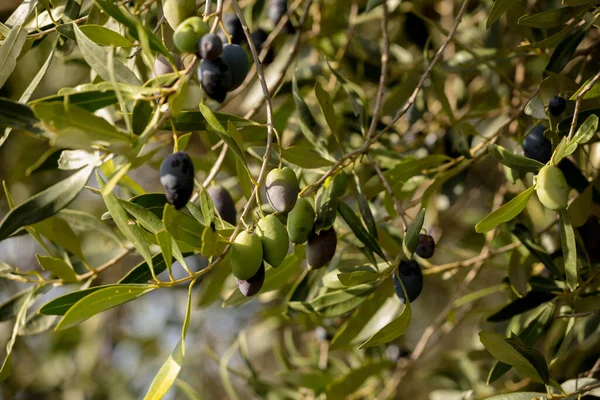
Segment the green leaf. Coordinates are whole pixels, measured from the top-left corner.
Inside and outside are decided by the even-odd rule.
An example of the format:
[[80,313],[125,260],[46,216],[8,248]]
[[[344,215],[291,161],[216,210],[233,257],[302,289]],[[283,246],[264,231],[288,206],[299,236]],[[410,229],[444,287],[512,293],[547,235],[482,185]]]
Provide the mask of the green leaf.
[[319,190],[317,193],[316,204],[316,217],[314,229],[316,233],[318,233],[331,227],[335,221],[337,214],[337,199],[334,192],[334,187],[333,180],[329,179]]
[[339,328],[331,342],[330,347],[331,350],[342,348],[350,343],[362,330],[393,293],[394,289],[392,284],[391,279],[387,279],[371,294],[367,298],[354,312],[350,318]]
[[[596,82],[588,92],[584,95],[583,99],[590,99],[600,97],[600,82]],[[580,94],[594,78],[595,77],[591,77],[590,78],[589,77],[569,99],[575,101]]]
[[329,94],[323,87],[320,80],[317,80],[315,87],[315,93],[320,106],[322,112],[328,125],[332,132],[339,140],[339,136],[337,128],[338,124],[336,115],[332,100]]
[[44,220],[54,215],[59,211],[67,206],[79,193],[87,182],[94,168],[91,165],[75,173],[68,178],[63,180],[39,193],[30,198],[16,207],[11,209],[0,224],[0,241],[5,239],[21,228]]
[[534,257],[544,264],[545,267],[555,276],[562,275],[558,269],[554,264],[553,260],[547,252],[545,248],[536,243],[531,232],[522,224],[518,224],[513,228],[512,232],[531,253]]
[[518,20],[518,24],[520,25],[532,27],[540,29],[549,29],[558,27],[566,23],[573,16],[572,7],[560,7],[555,9],[551,9],[535,14],[528,14],[521,16]]
[[83,150],[63,150],[58,161],[58,168],[64,170],[70,170],[79,169],[88,165],[96,166],[100,165],[100,158],[98,154],[94,154]]
[[538,291],[532,291],[522,298],[518,298],[502,308],[491,316],[487,318],[487,321],[492,322],[497,322],[507,320],[517,315],[519,315],[537,307],[540,305],[550,301],[556,297],[556,294]]
[[67,222],[74,230],[92,231],[99,233],[121,245],[120,239],[118,237],[109,227],[104,224],[96,217],[88,213],[82,211],[66,209],[63,209],[56,215],[61,219]]
[[215,216],[215,210],[214,205],[212,199],[205,188],[202,186],[200,186],[199,197],[200,207],[202,212],[203,220],[206,226],[210,226],[213,224]]
[[567,141],[568,137],[564,137],[558,145],[552,158],[552,162],[554,165],[558,164],[561,160],[567,157],[576,151],[577,147],[590,141],[594,136],[598,128],[599,118],[595,115],[590,115],[580,126],[571,140]]
[[362,189],[361,185],[356,185],[357,191],[357,200],[359,207],[360,212],[362,219],[370,234],[376,239],[378,239],[378,234],[377,225],[368,201],[364,195]]
[[[275,269],[268,265],[265,272],[265,281],[260,291],[256,296],[279,289],[294,275],[298,272],[298,268],[302,260],[297,257],[294,253],[289,253],[280,266]],[[253,299],[245,296],[237,289],[223,302],[222,307],[235,307],[243,304]]]
[[537,96],[527,103],[524,111],[526,115],[529,115],[536,119],[540,120],[544,120],[548,119],[543,101]]
[[493,332],[482,331],[479,334],[481,342],[489,353],[495,358],[507,364],[511,365],[522,375],[538,382],[543,383],[543,379],[536,370],[529,360],[522,355],[508,343],[505,340],[504,336]]
[[177,137],[177,147],[178,151],[184,151],[188,144],[192,136],[192,132],[188,132],[188,133],[181,135]]
[[67,282],[77,281],[77,277],[71,265],[62,259],[45,256],[36,255],[38,262],[43,269],[51,272],[60,278]]
[[567,64],[571,61],[577,48],[587,33],[587,28],[583,29],[578,29],[572,34],[564,38],[558,45],[553,52],[544,70],[558,73],[562,71]]
[[297,81],[297,72],[293,74],[292,88],[292,92],[302,132],[307,139],[313,146],[318,147],[319,145],[317,136],[314,133],[318,126],[312,114],[301,93],[300,93]]
[[[104,48],[96,44],[85,35],[75,23],[73,26],[78,45],[83,57],[87,63],[102,79],[108,82],[112,82],[110,70],[111,66],[109,65],[108,52],[113,50],[109,48]],[[114,71],[114,79],[118,82],[134,85],[140,85],[140,81],[133,72],[118,60],[113,58],[112,63],[112,68]]]
[[127,152],[133,139],[126,134],[118,130],[107,121],[78,106],[71,104],[66,108],[63,102],[43,102],[35,104],[33,108],[36,115],[42,122],[47,131],[54,134],[51,138],[56,147],[71,147],[81,149],[94,150],[98,148],[107,148],[115,152]]
[[514,170],[520,174],[530,172],[536,172],[545,165],[536,160],[515,154],[498,145],[490,144],[488,147],[489,154],[502,164]]
[[188,215],[176,210],[173,206],[166,204],[163,214],[163,222],[165,227],[173,236],[175,240],[180,241],[198,250],[202,247],[202,237],[205,226],[193,218]]
[[384,259],[386,258],[375,237],[365,229],[360,220],[349,206],[343,202],[340,201],[337,206],[337,210],[359,240],[372,251]]
[[[140,254],[152,269],[152,257],[147,243],[139,226],[135,225],[130,225],[128,220],[127,213],[115,195],[110,193],[102,197],[118,228],[129,241],[133,244]],[[105,185],[106,184],[97,171],[96,176],[100,190],[104,189]]]
[[[145,261],[139,264],[130,270],[118,283],[123,284],[146,283],[152,279],[152,271],[149,267]],[[157,275],[161,273],[166,270],[166,266],[163,254],[159,253],[154,255],[152,259],[152,264],[154,272]],[[183,258],[193,255],[193,253],[182,253]]]
[[189,286],[186,310],[184,322],[182,329],[181,339],[160,369],[158,373],[155,377],[144,399],[147,400],[160,400],[169,390],[176,380],[178,375],[182,368],[185,354],[185,340],[189,325],[191,310],[192,289],[195,281],[192,281]]
[[150,44],[151,48],[168,58],[171,58],[171,55],[162,42],[150,29],[138,23],[133,16],[126,14],[116,5],[110,0],[94,0],[95,4],[109,15],[127,28],[130,35],[139,40],[140,38],[138,28],[142,29]]
[[390,361],[382,361],[378,362],[373,362],[359,367],[335,379],[329,384],[327,385],[326,392],[328,399],[335,399],[346,398],[346,396],[351,394],[361,387],[366,380],[370,377],[379,374],[383,371],[393,368],[395,364]]
[[[54,299],[43,305],[38,312],[44,315],[63,315],[78,301],[90,294],[98,290],[109,287],[116,286],[114,285],[105,285],[107,286],[102,286],[85,289],[65,294]],[[120,285],[121,288],[125,287],[124,285]]]
[[324,158],[315,150],[306,146],[294,146],[286,148],[282,148],[282,155],[284,159],[293,164],[305,169],[313,169],[332,166],[333,162]]
[[53,216],[32,226],[36,232],[42,235],[75,255],[81,259],[81,261],[86,262],[85,256],[82,251],[79,239],[66,221],[56,216]]
[[21,26],[15,25],[11,30],[6,38],[0,47],[0,88],[4,86],[5,83],[16,67],[17,59],[21,52],[27,38],[27,30]]
[[373,335],[366,341],[360,345],[359,349],[386,344],[396,339],[404,334],[410,323],[411,319],[411,308],[409,304],[405,304],[400,315],[386,325]]
[[[365,104],[366,102],[358,93],[356,85],[351,83],[339,72],[333,68],[329,62],[327,62],[329,68],[332,73],[342,85],[348,96],[348,99],[354,115],[358,117],[358,121],[363,134],[366,128],[367,118],[365,108],[366,108]],[[402,104],[400,103],[394,103],[397,104]]]
[[238,160],[242,162],[249,175],[250,172],[247,166],[245,155],[236,142],[228,132],[223,126],[217,117],[204,103],[200,103],[199,107],[201,112],[205,119],[208,124],[228,146],[233,152],[238,159]]
[[36,134],[41,134],[45,132],[39,126],[40,121],[35,116],[31,108],[26,105],[15,102],[9,99],[3,98],[0,97],[0,129],[9,128],[27,131]]
[[550,385],[550,378],[547,364],[542,354],[534,348],[523,343],[522,340],[515,336],[510,338],[507,338],[504,340],[508,343],[524,357],[528,360],[531,365],[533,365],[538,374],[546,385]]
[[160,246],[163,257],[166,267],[171,275],[171,270],[173,255],[173,239],[170,233],[163,229],[155,233],[156,240],[159,246]]
[[528,201],[535,189],[535,185],[520,193],[520,194],[489,214],[483,219],[476,224],[475,229],[477,233],[485,233],[493,229],[503,223],[511,220],[521,213],[526,206]]
[[301,311],[307,312],[314,312],[322,317],[327,318],[341,315],[353,309],[363,302],[378,286],[374,284],[361,284],[361,285],[330,292],[317,297],[309,302],[298,302],[294,301],[289,303],[290,308]]
[[487,19],[486,25],[486,29],[489,29],[491,25],[495,22],[504,14],[510,9],[514,6],[517,0],[496,0],[493,4]]
[[562,210],[560,213],[560,229],[562,249],[563,251],[564,265],[567,285],[571,291],[575,290],[578,285],[577,251],[577,247],[573,228],[570,222],[566,211]]
[[55,330],[63,330],[77,325],[99,313],[136,299],[154,290],[157,286],[144,284],[134,285],[113,285],[99,289],[88,294],[71,306],[58,323]]
[[407,258],[407,259],[411,259],[414,252],[418,244],[418,238],[424,222],[425,214],[425,210],[426,209],[422,208],[412,222],[408,227],[404,237],[402,245],[404,254]]
[[[17,315],[19,311],[31,298],[31,293],[34,288],[30,288],[23,291],[17,293],[6,300],[0,305],[0,322],[8,321]],[[37,291],[37,296],[41,296],[42,292]],[[35,300],[36,296],[32,299]]]
[[346,287],[350,287],[358,285],[364,283],[374,282],[382,277],[381,273],[370,270],[357,270],[359,271],[344,272],[337,275],[338,280]]
[[128,48],[132,47],[134,44],[120,34],[101,25],[87,24],[89,25],[83,25],[79,27],[81,32],[82,32],[93,42],[101,46],[108,46]]

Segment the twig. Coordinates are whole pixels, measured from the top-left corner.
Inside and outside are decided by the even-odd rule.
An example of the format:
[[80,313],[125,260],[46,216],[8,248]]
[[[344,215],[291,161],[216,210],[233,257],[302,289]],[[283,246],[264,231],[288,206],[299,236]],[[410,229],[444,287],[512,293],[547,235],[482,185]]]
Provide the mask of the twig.
[[206,188],[214,178],[215,178],[219,171],[221,167],[227,153],[228,148],[227,144],[223,144],[223,146],[219,155],[217,159],[213,165],[209,173],[205,179],[202,184],[202,186]]
[[383,98],[385,90],[386,77],[388,68],[389,52],[390,44],[388,34],[388,9],[385,1],[381,6],[383,11],[381,25],[383,42],[381,58],[381,70],[378,91],[377,91],[375,107],[373,111],[372,120],[366,137],[369,138],[375,134],[377,125],[381,114],[383,103]]
[[370,153],[366,153],[368,158],[375,170],[385,189],[390,196],[394,204],[396,211],[401,218],[403,226],[403,231],[406,232],[408,225],[405,215],[404,211],[399,201],[395,195],[387,179],[379,166],[372,157]]
[[440,265],[432,265],[428,268],[423,271],[423,275],[428,275],[437,274],[449,270],[456,269],[462,267],[466,267],[481,261],[487,258],[502,254],[514,249],[518,247],[521,243],[511,243],[511,244],[495,249],[490,249],[489,253],[485,257],[481,252],[479,255],[463,260]]
[[390,129],[401,117],[405,115],[409,108],[413,105],[416,100],[417,96],[429,74],[440,59],[446,48],[454,36],[461,21],[469,1],[470,0],[464,0],[459,12],[456,17],[454,24],[450,31],[448,36],[436,53],[434,57],[422,75],[421,78],[413,92],[403,107],[398,111],[393,119],[382,131],[375,135],[367,138],[361,147],[346,154],[339,159],[321,178],[311,185],[307,186],[301,193],[301,196],[306,196],[314,192],[324,183],[327,178],[333,174],[349,160],[351,161],[368,151],[369,147],[373,144],[378,141],[380,137]]
[[573,117],[568,136],[567,140],[570,141],[573,137],[575,133],[575,129],[577,124],[579,111],[580,107],[581,101],[584,97],[600,79],[600,71],[594,77],[583,89],[578,95],[576,101]]

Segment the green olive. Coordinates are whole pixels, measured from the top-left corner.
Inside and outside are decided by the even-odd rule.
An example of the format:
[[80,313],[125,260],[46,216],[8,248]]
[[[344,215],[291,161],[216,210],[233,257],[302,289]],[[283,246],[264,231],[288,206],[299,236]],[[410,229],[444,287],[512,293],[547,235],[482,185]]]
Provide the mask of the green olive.
[[299,198],[296,203],[295,207],[289,212],[287,220],[287,230],[291,241],[298,244],[306,242],[313,229],[315,216],[315,212],[309,200],[305,198]]
[[198,51],[198,44],[202,37],[208,33],[210,29],[207,23],[197,16],[194,16],[187,19],[180,24],[178,26],[173,35],[173,40],[176,46],[181,52],[190,53],[194,53]]
[[553,210],[559,210],[564,209],[568,206],[569,187],[563,174],[559,168],[555,166],[547,165],[540,170],[537,176],[537,181],[536,192],[541,203],[546,207]]
[[168,23],[174,31],[185,19],[194,15],[196,11],[196,0],[165,0],[163,3],[163,13]]
[[288,252],[289,246],[289,239],[287,230],[280,220],[275,215],[269,215],[258,221],[256,232],[262,241],[263,255],[263,259],[274,268],[278,267],[285,258]]
[[244,231],[237,236],[231,248],[231,265],[233,274],[237,279],[244,280],[249,279],[257,273],[262,263],[263,252],[261,239],[254,233]]

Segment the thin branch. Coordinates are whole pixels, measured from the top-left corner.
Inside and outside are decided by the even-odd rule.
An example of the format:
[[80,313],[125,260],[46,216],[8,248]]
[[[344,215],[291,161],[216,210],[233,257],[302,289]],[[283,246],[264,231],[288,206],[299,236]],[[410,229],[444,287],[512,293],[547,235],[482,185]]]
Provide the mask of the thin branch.
[[440,273],[449,270],[457,269],[462,267],[466,267],[491,257],[505,253],[518,247],[521,243],[512,243],[505,246],[495,249],[490,249],[489,254],[485,255],[482,253],[474,257],[467,259],[444,264],[440,265],[433,265],[429,264],[429,268],[425,269],[423,272],[424,275],[431,275]]
[[348,162],[352,162],[357,157],[367,152],[370,146],[379,140],[379,138],[391,128],[401,117],[405,115],[408,110],[415,102],[418,94],[423,86],[426,79],[431,71],[441,58],[443,53],[455,34],[467,7],[469,0],[464,0],[459,12],[456,17],[452,28],[448,36],[436,53],[434,57],[422,75],[421,78],[413,92],[405,104],[396,114],[392,121],[380,132],[376,135],[367,138],[361,147],[346,154],[339,159],[321,178],[311,185],[307,186],[301,193],[303,197],[315,192],[326,180],[330,176],[334,174],[338,169],[346,166]]
[[228,148],[228,144],[223,144],[223,146],[219,155],[217,159],[213,165],[209,173],[205,179],[202,184],[202,186],[206,188],[210,183],[216,176],[218,174],[227,153]]
[[381,115],[383,104],[383,98],[385,90],[386,77],[388,68],[389,52],[390,44],[388,34],[388,11],[387,4],[384,2],[381,6],[383,11],[381,25],[383,42],[381,58],[381,70],[378,91],[377,91],[375,107],[373,111],[372,120],[366,137],[369,138],[375,134],[378,121]]
[[399,201],[395,195],[387,179],[379,166],[372,157],[370,153],[366,153],[368,158],[375,170],[385,189],[388,193],[394,203],[396,211],[401,218],[403,226],[403,231],[406,232],[408,225],[405,215],[404,211]]
[[573,118],[570,128],[567,140],[570,141],[573,137],[575,133],[575,129],[577,125],[579,111],[581,103],[584,97],[600,79],[600,72],[598,72],[593,78],[583,89],[578,95],[576,101]]

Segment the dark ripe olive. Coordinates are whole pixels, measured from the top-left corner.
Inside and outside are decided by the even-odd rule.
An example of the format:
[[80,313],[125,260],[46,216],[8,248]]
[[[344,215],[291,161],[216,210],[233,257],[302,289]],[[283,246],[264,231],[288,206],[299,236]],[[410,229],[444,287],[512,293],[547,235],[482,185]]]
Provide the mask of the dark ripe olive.
[[184,208],[191,196],[194,188],[194,167],[191,158],[184,152],[177,152],[166,157],[163,161],[160,168],[160,180],[165,192],[168,202],[178,209]]
[[435,251],[435,242],[432,236],[424,234],[419,234],[417,247],[416,247],[415,251],[418,256],[423,258],[428,259],[432,257]]
[[198,44],[198,48],[200,57],[206,60],[213,61],[217,59],[221,55],[223,48],[223,43],[219,36],[212,33],[210,33],[203,36]]
[[256,295],[261,289],[264,283],[265,277],[265,268],[264,263],[261,263],[259,270],[249,279],[243,280],[236,279],[238,288],[244,296],[249,297]]
[[[414,259],[409,261],[401,261],[397,271],[395,271],[393,276],[394,282],[394,286],[396,294],[403,303],[406,303],[406,297],[408,296],[409,301],[412,302],[418,298],[423,288],[423,277],[421,269],[418,263]],[[407,293],[405,293],[400,282],[401,280]]]
[[270,171],[266,178],[266,182],[265,183],[267,200],[274,209],[279,212],[290,212],[294,207],[298,197],[299,190],[297,178],[293,170],[288,167],[285,167],[281,169],[277,168]]
[[226,62],[222,58],[218,58],[214,61],[202,60],[199,67],[199,79],[204,92],[213,99],[218,102],[223,102],[227,94],[231,87],[232,77],[231,70]]
[[600,261],[600,224],[599,219],[596,215],[591,215],[587,220],[585,224],[577,228],[579,234],[584,244],[585,249],[589,256],[591,261],[596,263]]
[[[224,14],[222,21],[225,28],[227,32],[231,37],[231,44],[241,44],[245,39],[245,35],[243,31],[243,28],[236,14]],[[228,43],[226,36],[221,32],[219,32],[223,43]]]
[[328,264],[332,259],[335,254],[337,243],[337,236],[334,228],[332,228],[319,232],[318,234],[313,232],[309,237],[306,248],[306,257],[309,269],[318,269]]
[[245,50],[240,46],[236,44],[224,44],[221,56],[225,62],[230,66],[232,79],[230,90],[233,90],[240,86],[244,81],[249,71],[249,65],[248,56]]
[[235,208],[235,204],[229,192],[225,189],[219,186],[212,186],[207,190],[213,202],[215,208],[223,220],[233,225],[235,225],[237,221],[237,213]]
[[564,112],[567,104],[565,99],[559,96],[553,96],[549,102],[548,107],[550,113],[554,116],[558,116]]
[[552,147],[551,143],[544,135],[545,128],[538,124],[525,138],[523,142],[524,155],[529,158],[532,158],[545,164],[549,161],[552,155]]
[[[256,48],[258,53],[260,54],[268,37],[268,33],[260,28],[251,33],[252,40]],[[265,64],[269,64],[273,62],[274,56],[274,52],[273,47],[270,47],[267,53],[261,61]]]

